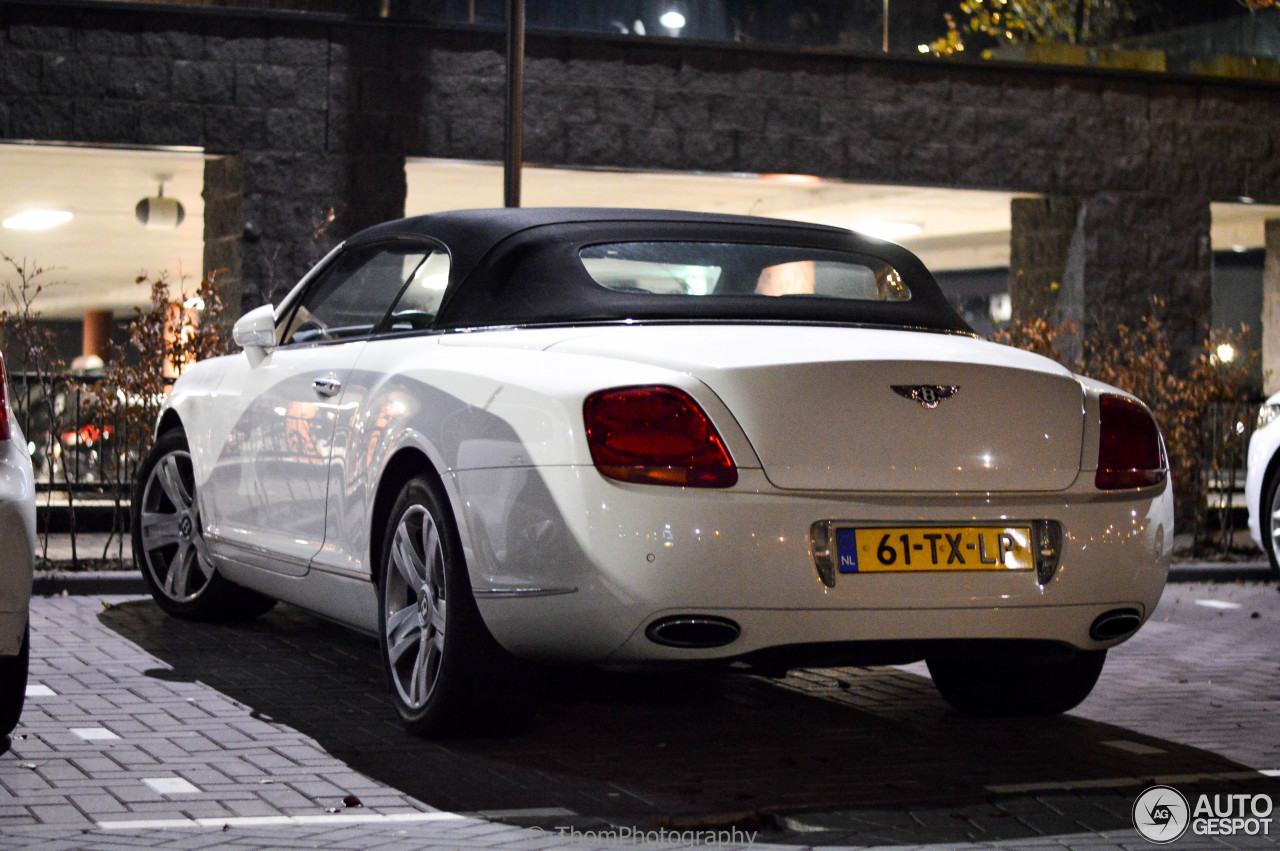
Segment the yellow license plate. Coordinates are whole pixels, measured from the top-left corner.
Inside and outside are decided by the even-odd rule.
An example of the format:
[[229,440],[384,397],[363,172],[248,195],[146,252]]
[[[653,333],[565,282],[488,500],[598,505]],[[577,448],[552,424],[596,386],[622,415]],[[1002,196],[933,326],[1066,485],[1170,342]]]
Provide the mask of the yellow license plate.
[[1035,566],[1030,527],[901,527],[845,528],[835,530],[839,572],[847,573],[966,570],[1032,570]]

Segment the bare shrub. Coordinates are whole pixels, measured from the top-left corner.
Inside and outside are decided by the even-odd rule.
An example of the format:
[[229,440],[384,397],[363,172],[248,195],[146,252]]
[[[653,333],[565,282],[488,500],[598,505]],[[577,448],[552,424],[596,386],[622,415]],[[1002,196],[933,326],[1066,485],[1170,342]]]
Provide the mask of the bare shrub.
[[215,273],[204,278],[193,293],[173,289],[166,276],[139,276],[136,283],[150,287],[149,305],[136,308],[125,347],[114,347],[102,380],[79,388],[101,434],[110,435],[110,456],[102,465],[103,477],[114,497],[113,525],[101,558],[107,559],[113,542],[117,545],[117,558],[123,558],[123,541],[129,525],[128,501],[137,470],[150,445],[159,410],[174,379],[190,363],[230,352],[230,346],[223,324],[223,295]]
[[[14,278],[7,277],[3,283],[7,306],[0,310],[0,343],[9,358],[10,376],[14,392],[11,401],[20,429],[33,447],[33,467],[52,482],[60,448],[59,442],[68,413],[59,401],[62,388],[61,381],[66,365],[57,355],[53,332],[44,323],[35,303],[44,290],[48,270],[34,263],[5,254],[0,256]],[[40,531],[41,559],[48,559],[50,511],[46,510],[43,527]],[[48,490],[47,501],[51,504],[52,490]],[[66,465],[61,465],[64,476],[68,474]],[[72,557],[74,563],[76,554],[73,540]],[[73,497],[68,486],[69,507]],[[70,511],[71,521],[74,530],[74,512]],[[14,371],[14,365],[21,365],[21,370]]]
[[1217,545],[1225,552],[1231,545],[1232,525],[1229,505],[1217,505],[1216,524],[1210,524],[1210,487],[1233,487],[1242,458],[1241,447],[1247,436],[1238,426],[1253,419],[1243,409],[1236,415],[1231,412],[1258,394],[1252,376],[1257,366],[1257,355],[1223,361],[1216,354],[1224,343],[1240,353],[1245,329],[1214,336],[1180,368],[1164,320],[1167,308],[1159,298],[1153,299],[1149,314],[1133,325],[1119,324],[1084,335],[1081,343],[1083,364],[1075,365],[1062,356],[1063,341],[1077,335],[1074,325],[1054,326],[1041,318],[1011,322],[994,336],[997,341],[1045,355],[1138,397],[1148,405],[1163,433],[1169,456],[1179,528],[1192,532],[1197,552],[1211,548],[1210,525],[1215,525],[1222,533]]

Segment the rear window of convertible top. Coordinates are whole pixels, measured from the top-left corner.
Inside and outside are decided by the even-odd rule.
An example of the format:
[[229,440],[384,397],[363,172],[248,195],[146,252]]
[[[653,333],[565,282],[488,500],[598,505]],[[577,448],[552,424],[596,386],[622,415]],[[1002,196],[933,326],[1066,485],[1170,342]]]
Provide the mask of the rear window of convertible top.
[[627,293],[700,297],[733,296],[818,296],[858,301],[901,302],[911,299],[910,291],[897,270],[883,261],[867,255],[804,247],[736,243],[655,241],[600,244],[583,247],[578,256],[594,282],[610,290]]

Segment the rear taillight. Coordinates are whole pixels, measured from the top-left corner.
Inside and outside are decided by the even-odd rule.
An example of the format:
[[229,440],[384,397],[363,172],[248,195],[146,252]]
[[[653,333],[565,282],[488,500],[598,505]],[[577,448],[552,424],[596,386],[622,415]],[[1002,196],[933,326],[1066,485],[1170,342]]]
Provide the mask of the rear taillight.
[[587,436],[593,463],[605,477],[627,482],[707,488],[730,487],[737,482],[737,471],[720,435],[696,401],[684,391],[669,386],[637,386],[597,392],[586,399],[583,410]]
[[2,353],[0,356],[0,441],[8,441],[11,435],[7,397],[7,374]]
[[1129,398],[1113,394],[1100,395],[1100,434],[1098,463],[1095,478],[1095,486],[1102,491],[1146,487],[1164,483],[1168,473],[1168,466],[1163,443],[1158,427],[1145,407]]

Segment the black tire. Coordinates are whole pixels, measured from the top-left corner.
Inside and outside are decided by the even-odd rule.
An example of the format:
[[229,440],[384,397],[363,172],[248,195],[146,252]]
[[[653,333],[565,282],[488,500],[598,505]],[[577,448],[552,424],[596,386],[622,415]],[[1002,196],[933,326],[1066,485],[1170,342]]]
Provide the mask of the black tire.
[[0,657],[0,736],[8,736],[17,726],[24,706],[29,664],[29,625],[27,626],[18,655],[10,657]]
[[460,541],[447,504],[431,481],[418,477],[406,483],[388,517],[380,565],[378,594],[380,655],[392,700],[406,728],[413,734],[434,737],[454,735],[491,735],[518,731],[528,725],[531,673],[527,665],[508,655],[486,629],[473,597]]
[[1039,660],[1032,662],[1013,662],[974,660],[958,656],[929,657],[926,661],[936,687],[946,701],[963,714],[987,717],[1018,716],[1048,716],[1066,712],[1081,703],[1091,692],[1099,677],[1105,661],[1106,650],[1077,652],[1064,660]]
[[207,556],[188,441],[179,428],[162,433],[138,472],[133,502],[132,537],[135,562],[157,604],[170,615],[186,619],[210,622],[242,621],[259,616],[275,606],[275,600],[230,582],[219,574]]
[[1270,563],[1272,576],[1280,579],[1280,559],[1277,555],[1277,539],[1280,535],[1280,470],[1273,472],[1264,485],[1259,506],[1259,524],[1263,547]]

